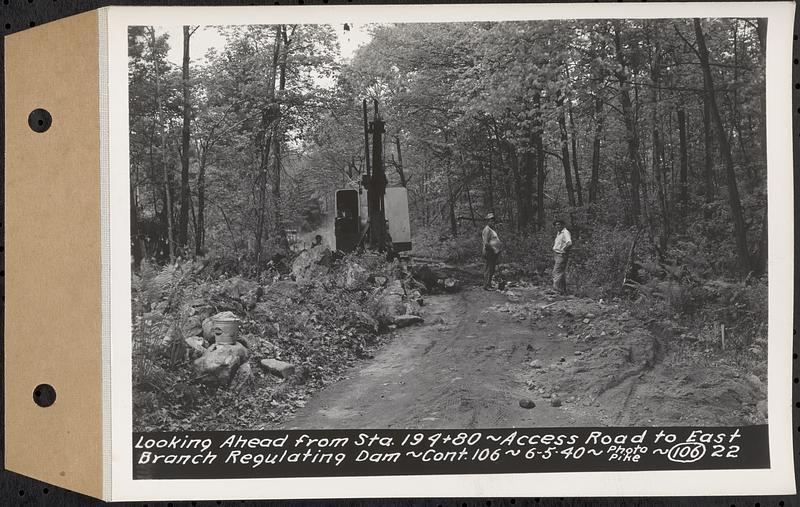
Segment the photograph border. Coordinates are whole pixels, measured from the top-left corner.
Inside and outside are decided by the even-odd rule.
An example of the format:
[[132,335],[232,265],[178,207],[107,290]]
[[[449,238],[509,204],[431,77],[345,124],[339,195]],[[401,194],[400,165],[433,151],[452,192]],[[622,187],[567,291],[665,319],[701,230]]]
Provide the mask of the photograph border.
[[[212,7],[112,7],[101,10],[101,70],[107,68],[108,93],[105,105],[109,151],[102,170],[110,186],[100,195],[109,214],[107,243],[103,252],[104,282],[110,289],[104,293],[104,358],[110,356],[109,385],[104,384],[106,415],[105,450],[114,450],[109,457],[106,490],[114,500],[185,500],[217,498],[222,490],[230,499],[279,498],[555,496],[738,495],[794,493],[791,397],[794,229],[785,227],[787,216],[793,216],[793,177],[791,123],[791,47],[794,4],[790,2],[754,2],[746,3],[648,4],[481,4],[406,6],[400,5]],[[288,479],[132,480],[132,451],[129,205],[127,27],[133,25],[216,25],[298,23],[442,22],[552,19],[651,18],[689,18],[694,17],[768,17],[766,86],[769,238],[768,412],[771,469],[759,470],[632,472],[574,472],[570,473],[292,478]]]

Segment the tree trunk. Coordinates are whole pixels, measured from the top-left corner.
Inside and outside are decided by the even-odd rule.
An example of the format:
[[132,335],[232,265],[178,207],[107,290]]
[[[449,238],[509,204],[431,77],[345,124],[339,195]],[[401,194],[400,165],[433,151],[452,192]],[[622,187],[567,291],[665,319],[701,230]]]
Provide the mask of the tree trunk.
[[197,212],[195,230],[195,251],[196,255],[203,255],[204,250],[205,228],[205,173],[207,161],[207,154],[205,148],[200,156],[197,181]]
[[[713,153],[714,149],[713,142],[713,133],[711,129],[711,112],[709,92],[704,92],[704,99],[703,123],[704,135],[704,192],[705,202],[708,204],[712,203],[715,197],[713,166]],[[709,219],[708,209],[704,215]]]
[[575,198],[571,175],[570,157],[565,115],[563,102],[564,102],[561,92],[559,90],[556,101],[559,112],[558,120],[560,128],[560,135],[562,158],[562,162],[564,173],[564,177],[568,198],[569,205],[575,207]]
[[641,169],[641,163],[639,155],[639,138],[633,114],[632,102],[630,96],[626,62],[622,50],[619,22],[614,22],[614,38],[617,60],[620,66],[619,70],[615,70],[615,74],[620,86],[620,98],[622,107],[628,147],[628,154],[631,166],[630,177],[631,193],[631,211],[634,221],[638,221],[641,214],[640,187]]
[[679,133],[680,153],[680,189],[681,213],[684,219],[686,218],[688,209],[688,154],[686,134],[686,117],[684,108],[680,105],[677,109],[677,117]]
[[155,80],[156,89],[155,93],[159,122],[161,142],[162,169],[164,181],[165,203],[165,208],[164,212],[167,220],[168,234],[167,240],[168,244],[169,259],[172,263],[175,257],[174,246],[173,211],[170,180],[168,172],[168,165],[166,153],[166,135],[164,127],[164,122],[163,107],[161,99],[160,69],[156,49],[155,29],[151,27],[150,31],[153,53]]
[[282,44],[281,31],[281,25],[276,25],[274,38],[273,55],[271,66],[271,73],[268,77],[266,94],[267,102],[262,113],[261,123],[257,137],[261,152],[261,158],[256,179],[258,186],[258,200],[256,234],[254,247],[256,265],[260,264],[262,260],[264,235],[267,216],[267,194],[269,182],[268,170],[275,129],[274,124],[279,113],[276,109],[275,96],[275,89]]
[[574,120],[572,106],[570,103],[569,108],[569,115],[571,132],[572,162],[574,172],[575,184],[575,188],[577,195],[577,206],[583,206],[582,188],[579,173],[579,164],[577,150],[577,131]]
[[596,96],[594,100],[595,104],[595,115],[594,120],[595,124],[592,155],[592,168],[589,192],[589,203],[596,202],[598,195],[600,157],[601,139],[604,120],[603,115],[603,104],[601,98]]
[[[274,159],[273,168],[274,172],[273,179],[273,196],[275,237],[282,249],[288,249],[288,241],[283,222],[282,198],[281,193],[281,181],[282,163],[281,156],[283,139],[282,122],[282,113],[279,101],[276,97],[275,106],[276,117],[274,120],[275,130],[273,136],[273,141],[274,145],[273,150]],[[285,25],[279,25],[278,32],[281,36],[283,43],[280,55],[279,70],[279,83],[278,88],[279,92],[284,92],[286,88],[287,63],[290,41]]]
[[190,26],[183,26],[183,56],[182,67],[183,115],[181,153],[181,172],[180,211],[178,233],[178,245],[182,248],[186,247],[188,240],[188,229],[190,200],[189,189],[189,157],[191,117],[191,103],[189,81],[190,43]]
[[730,147],[714,94],[714,87],[709,60],[709,55],[701,25],[700,19],[694,18],[694,25],[698,48],[698,53],[704,77],[705,90],[709,99],[712,117],[716,127],[718,142],[726,173],[729,203],[734,226],[736,243],[741,267],[746,271],[750,270],[752,266],[747,243],[747,232],[740,201],[733,161]]
[[540,97],[537,93],[535,97],[535,106],[534,127],[532,143],[536,159],[536,174],[537,178],[536,195],[537,229],[541,231],[544,226],[545,217],[544,200],[545,174],[544,163],[543,128],[540,104]]

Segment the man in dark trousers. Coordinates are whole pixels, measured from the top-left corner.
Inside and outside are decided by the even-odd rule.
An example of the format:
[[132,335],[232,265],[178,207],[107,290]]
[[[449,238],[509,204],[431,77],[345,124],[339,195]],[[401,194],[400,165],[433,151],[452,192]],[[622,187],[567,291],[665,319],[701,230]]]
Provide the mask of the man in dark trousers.
[[482,232],[482,254],[485,260],[484,281],[484,290],[492,290],[492,281],[501,249],[501,243],[497,234],[494,229],[495,219],[493,212],[486,215],[486,225]]
[[553,288],[558,292],[562,294],[566,294],[566,271],[568,263],[570,250],[572,246],[571,236],[563,221],[559,220],[553,222],[556,232],[556,236],[553,248],[554,256],[553,279]]

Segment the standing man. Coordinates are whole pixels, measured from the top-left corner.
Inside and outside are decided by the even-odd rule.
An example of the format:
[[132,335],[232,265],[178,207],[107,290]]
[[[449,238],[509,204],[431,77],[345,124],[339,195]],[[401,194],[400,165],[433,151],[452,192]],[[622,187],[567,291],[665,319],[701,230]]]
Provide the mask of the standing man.
[[563,221],[559,220],[555,220],[553,224],[556,230],[556,236],[553,248],[554,254],[553,281],[553,288],[561,294],[566,294],[566,272],[569,256],[569,252],[572,246],[571,236]]
[[497,234],[493,228],[495,223],[495,218],[493,213],[488,213],[486,217],[486,225],[482,232],[482,254],[485,260],[484,285],[484,290],[491,290],[492,286],[492,279],[494,275],[497,262],[501,249],[501,243]]

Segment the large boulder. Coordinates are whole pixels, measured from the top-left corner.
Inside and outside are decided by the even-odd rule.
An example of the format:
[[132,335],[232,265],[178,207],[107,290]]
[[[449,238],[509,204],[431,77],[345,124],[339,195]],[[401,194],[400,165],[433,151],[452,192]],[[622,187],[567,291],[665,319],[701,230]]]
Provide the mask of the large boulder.
[[218,385],[228,385],[238,369],[243,364],[247,361],[248,355],[247,349],[239,343],[229,344],[217,344],[215,343],[208,348],[205,354],[193,362],[194,368],[200,380],[204,383]]

